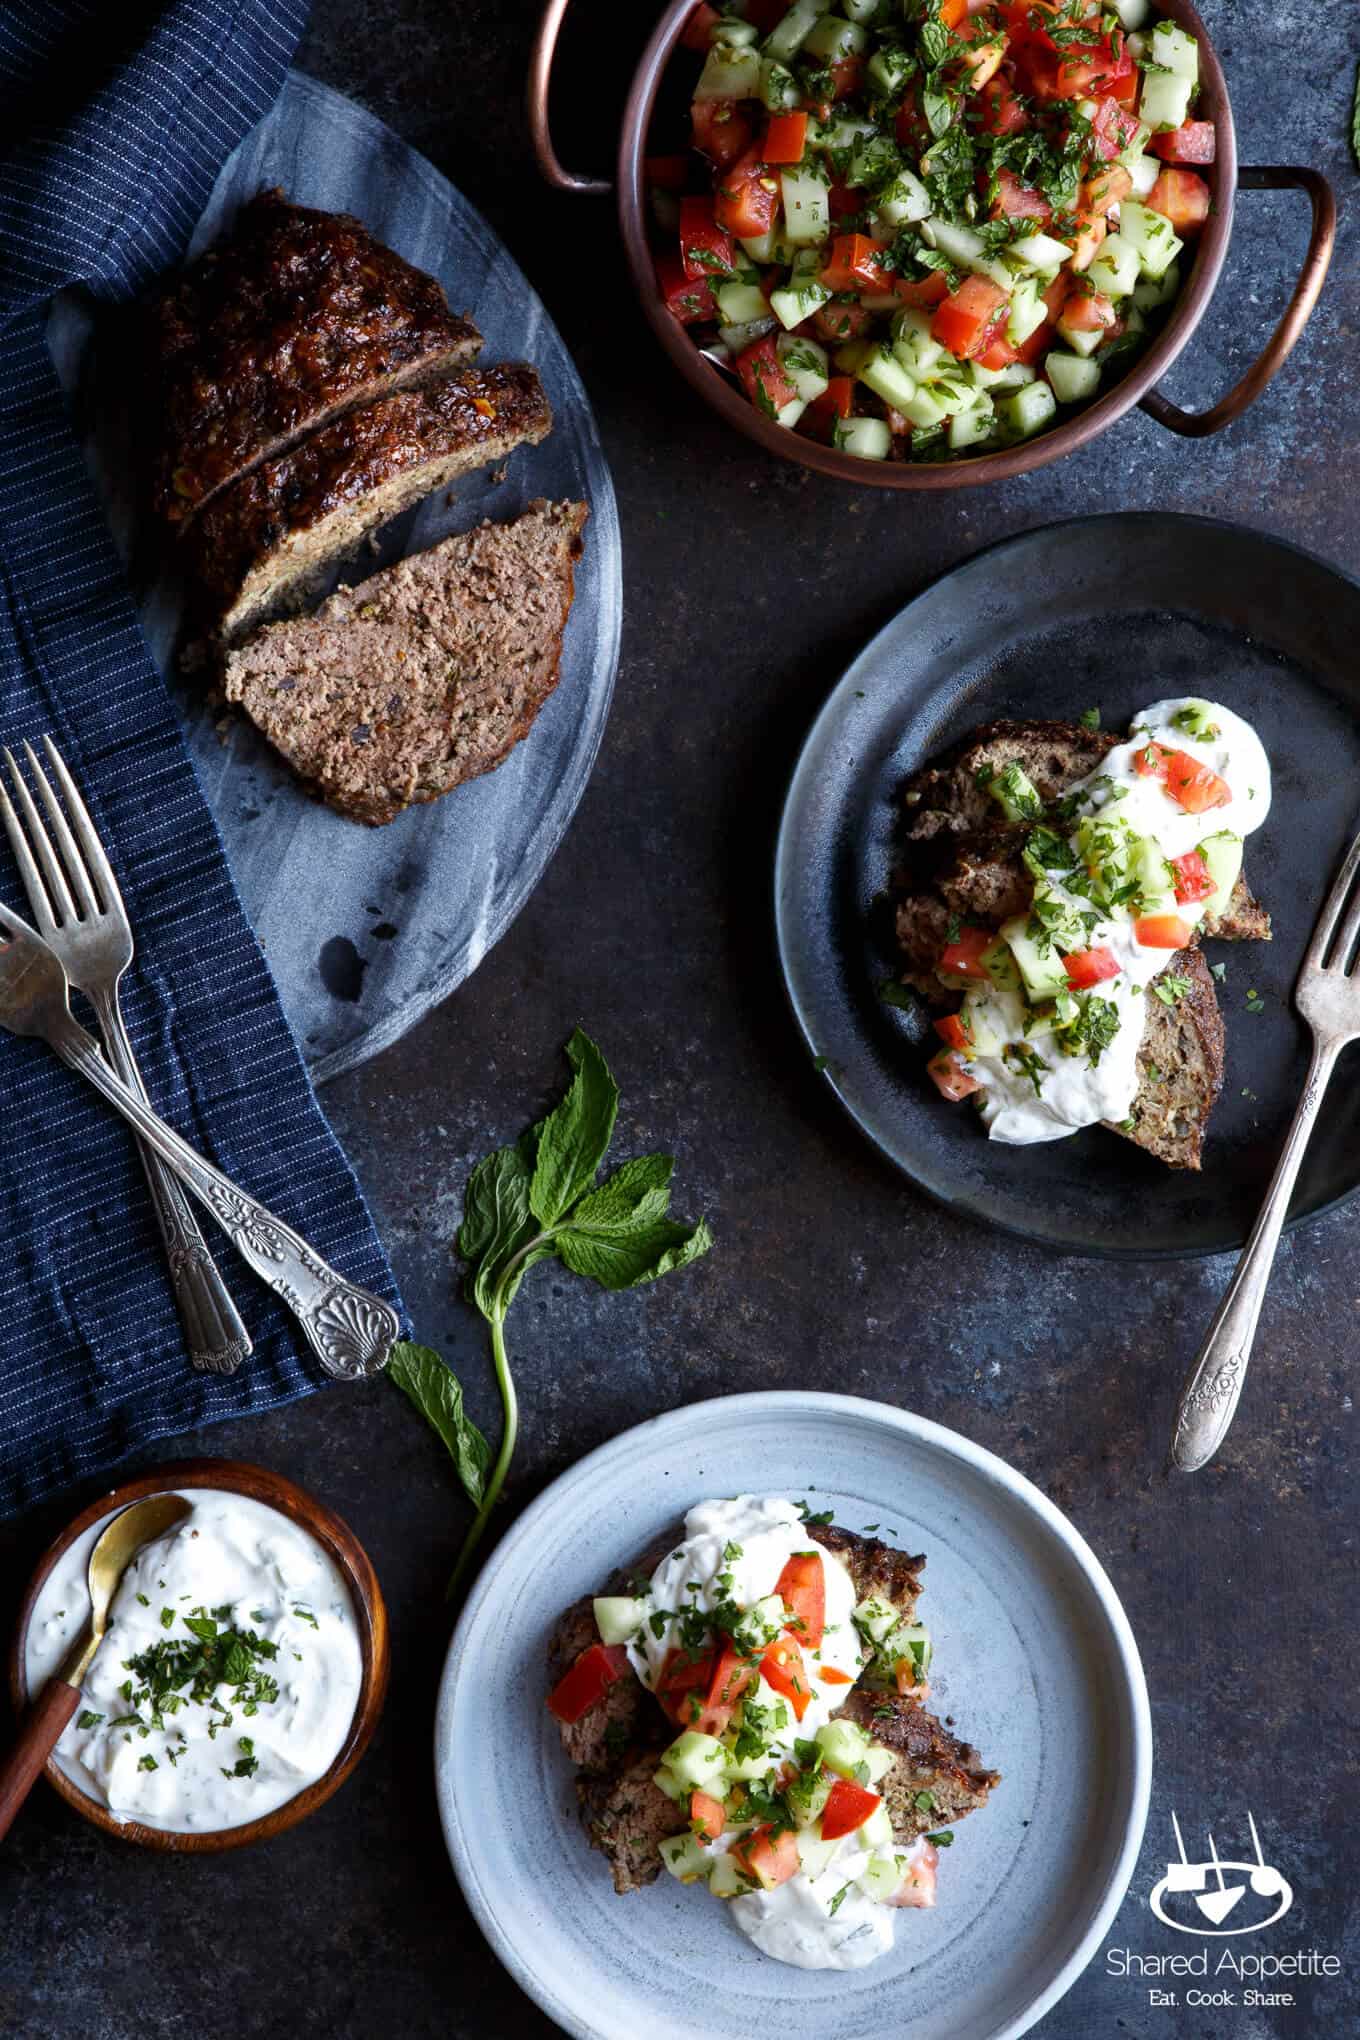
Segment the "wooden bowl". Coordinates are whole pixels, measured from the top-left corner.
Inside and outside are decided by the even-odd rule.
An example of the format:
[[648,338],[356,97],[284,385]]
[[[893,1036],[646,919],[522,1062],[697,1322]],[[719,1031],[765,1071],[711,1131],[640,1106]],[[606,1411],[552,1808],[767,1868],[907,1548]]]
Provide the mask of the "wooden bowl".
[[92,1501],[51,1544],[38,1563],[23,1602],[10,1653],[9,1684],[17,1714],[29,1705],[25,1668],[25,1648],[30,1621],[40,1593],[54,1566],[80,1535],[109,1513],[152,1495],[195,1488],[226,1489],[273,1508],[311,1535],[338,1567],[348,1587],[355,1612],[362,1656],[361,1684],[355,1710],[344,1741],[328,1771],[294,1797],[253,1822],[211,1832],[178,1832],[116,1818],[107,1805],[86,1793],[49,1758],[44,1774],[59,1794],[86,1819],[112,1837],[161,1851],[198,1854],[232,1849],[269,1838],[295,1826],[325,1802],[350,1775],[369,1742],[383,1706],[390,1671],[386,1608],[374,1569],[358,1539],[341,1518],[284,1476],[252,1464],[222,1459],[197,1459],[169,1463],[149,1474],[130,1480]]
[[[860,485],[919,491],[947,490],[1007,479],[1049,463],[1089,443],[1137,403],[1164,427],[1192,439],[1216,432],[1246,410],[1278,371],[1304,328],[1323,284],[1335,239],[1337,210],[1331,189],[1319,172],[1303,167],[1239,168],[1226,79],[1211,40],[1191,0],[1156,0],[1158,10],[1198,38],[1201,58],[1201,113],[1217,125],[1217,161],[1207,169],[1213,202],[1190,269],[1172,310],[1151,343],[1117,382],[1063,422],[1013,446],[931,464],[867,460],[804,437],[763,416],[720,368],[708,361],[666,307],[657,285],[644,181],[648,131],[662,78],[675,53],[694,0],[670,0],[639,63],[626,104],[619,144],[616,185],[565,170],[553,150],[548,119],[548,91],[553,53],[568,0],[547,0],[531,62],[528,90],[528,122],[542,175],[557,188],[587,195],[615,190],[624,249],[645,316],[669,357],[692,387],[730,424],[781,458]],[[1237,385],[1207,411],[1188,414],[1154,388],[1186,345],[1206,310],[1226,258],[1236,195],[1242,190],[1302,189],[1312,204],[1309,248],[1288,306],[1261,353]]]

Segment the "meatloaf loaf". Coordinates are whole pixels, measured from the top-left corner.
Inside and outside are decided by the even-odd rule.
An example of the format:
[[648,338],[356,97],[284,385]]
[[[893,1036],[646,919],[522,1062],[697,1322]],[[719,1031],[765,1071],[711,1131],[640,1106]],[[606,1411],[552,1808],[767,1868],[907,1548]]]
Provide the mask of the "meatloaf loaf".
[[353,550],[368,532],[459,475],[505,457],[518,446],[539,443],[551,429],[551,411],[533,368],[522,365],[478,367],[352,408],[288,451],[259,465],[216,495],[189,526],[182,549],[194,582],[197,631],[218,646],[231,646],[269,619],[294,611],[315,595],[338,558]]
[[559,661],[587,508],[581,503],[539,501],[509,525],[487,523],[378,573],[356,588],[340,587],[312,617],[269,625],[225,658],[225,689],[313,791],[343,814],[372,825],[388,822],[410,803],[428,801],[497,766],[527,734],[558,678]]
[[244,206],[232,230],[167,286],[148,308],[145,353],[148,391],[150,482],[154,508],[169,523],[180,528],[223,487],[354,404],[473,361],[482,338],[471,321],[451,313],[440,284],[376,240],[356,218],[296,206],[270,190]]

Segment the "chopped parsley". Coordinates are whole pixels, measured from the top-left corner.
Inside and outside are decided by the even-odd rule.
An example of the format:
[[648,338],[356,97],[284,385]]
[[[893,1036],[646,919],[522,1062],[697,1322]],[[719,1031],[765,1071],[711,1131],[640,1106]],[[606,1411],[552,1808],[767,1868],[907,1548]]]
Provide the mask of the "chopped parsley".
[[1258,1014],[1266,1010],[1265,1001],[1254,987],[1247,992],[1246,1009],[1249,1013]]
[[77,1729],[84,1731],[90,1730],[101,1724],[105,1718],[103,1714],[89,1709],[83,1709],[77,1719]]
[[1151,989],[1156,997],[1168,1007],[1173,1007],[1190,992],[1192,985],[1190,978],[1177,974],[1163,973],[1161,977],[1152,984]]
[[1089,730],[1098,730],[1101,725],[1101,712],[1099,706],[1093,706],[1083,711],[1079,719],[1081,725]]

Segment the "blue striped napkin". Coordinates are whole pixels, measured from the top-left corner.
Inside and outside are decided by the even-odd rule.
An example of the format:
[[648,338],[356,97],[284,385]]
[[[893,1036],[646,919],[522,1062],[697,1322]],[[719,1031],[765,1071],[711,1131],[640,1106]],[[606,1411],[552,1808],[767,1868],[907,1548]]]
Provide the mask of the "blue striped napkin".
[[[120,879],[137,938],[137,960],[125,981],[125,1011],[153,1101],[182,1133],[299,1230],[346,1275],[394,1299],[395,1288],[355,1179],[318,1108],[262,956],[241,911],[218,833],[196,782],[167,692],[149,657],[43,341],[46,299],[71,283],[109,301],[128,297],[179,257],[223,160],[278,93],[306,12],[303,0],[125,0],[18,0],[0,10],[0,451],[0,739],[10,743],[50,730],[73,768]],[[205,1227],[257,1347],[234,1378],[199,1375],[189,1365],[135,1149],[122,1124],[40,1044],[0,1036],[0,1517],[160,1437],[298,1398],[325,1380],[287,1316],[208,1223]],[[0,896],[22,909],[24,896],[6,849],[0,861]]]

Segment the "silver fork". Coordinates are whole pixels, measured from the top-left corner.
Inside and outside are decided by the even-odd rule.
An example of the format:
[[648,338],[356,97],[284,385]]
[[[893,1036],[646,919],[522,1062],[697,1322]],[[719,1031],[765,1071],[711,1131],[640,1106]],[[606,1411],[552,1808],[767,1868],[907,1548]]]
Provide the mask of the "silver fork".
[[1360,836],[1351,847],[1319,917],[1295,987],[1295,1005],[1313,1033],[1313,1051],[1306,1083],[1262,1209],[1203,1345],[1181,1391],[1171,1448],[1171,1461],[1182,1471],[1197,1471],[1211,1459],[1228,1431],[1242,1390],[1262,1304],[1294,1184],[1338,1054],[1347,1043],[1360,1037],[1360,968],[1351,968],[1360,935],[1360,891],[1340,922],[1360,869]]
[[242,1257],[293,1312],[326,1371],[340,1379],[361,1379],[384,1368],[401,1327],[391,1305],[340,1276],[299,1236],[192,1148],[111,1070],[94,1039],[70,1014],[67,977],[54,951],[30,926],[0,903],[0,1026],[11,1032],[43,1039],[120,1113],[225,1230]]
[[[0,811],[38,929],[58,957],[70,983],[86,995],[94,1011],[106,1055],[120,1078],[145,1100],[147,1094],[122,1017],[119,987],[133,954],[132,931],[121,894],[102,845],[65,762],[49,736],[42,740],[66,803],[65,814],[31,745],[22,747],[48,819],[46,827],[11,750],[4,751],[23,823],[1,785]],[[253,1349],[251,1341],[182,1188],[153,1151],[140,1149],[191,1362],[197,1369],[230,1375]]]

